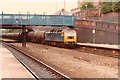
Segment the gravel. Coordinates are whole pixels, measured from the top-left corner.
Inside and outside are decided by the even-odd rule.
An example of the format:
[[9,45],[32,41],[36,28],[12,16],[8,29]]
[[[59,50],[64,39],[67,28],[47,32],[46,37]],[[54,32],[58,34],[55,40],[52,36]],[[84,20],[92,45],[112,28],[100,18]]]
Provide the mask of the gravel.
[[35,73],[35,76],[36,74],[38,78],[39,77],[41,79],[48,79],[46,78],[51,79],[59,79],[60,77],[55,74],[44,67],[42,67],[44,66],[34,60],[28,57],[23,54],[21,54],[21,53],[17,51],[12,49],[13,48],[8,47],[9,50],[13,52],[13,55],[17,57],[19,59],[26,65],[27,65],[27,66],[31,71]]
[[48,46],[39,44],[27,43],[27,47],[26,48],[22,48],[20,43],[11,43],[16,46],[20,49],[26,52],[34,57],[36,57],[36,58],[41,60],[49,65],[53,67],[62,73],[63,73],[68,76],[72,78],[118,78],[118,59],[116,58],[109,57],[103,56],[92,54],[71,50],[60,48]]

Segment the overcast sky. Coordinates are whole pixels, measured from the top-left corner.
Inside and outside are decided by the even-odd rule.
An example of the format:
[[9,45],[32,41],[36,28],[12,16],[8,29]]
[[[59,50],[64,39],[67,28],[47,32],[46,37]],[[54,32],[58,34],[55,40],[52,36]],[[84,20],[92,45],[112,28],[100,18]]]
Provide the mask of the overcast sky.
[[[3,11],[5,13],[19,13],[19,11],[22,13],[27,13],[27,12],[31,13],[35,14],[33,13],[42,14],[45,12],[48,14],[54,13],[56,10],[60,10],[60,9],[64,8],[64,0],[0,0],[1,4],[0,2],[1,12]],[[66,5],[65,6],[66,10],[70,11],[72,9],[78,6],[77,5],[78,0],[65,0]]]
[[[53,13],[57,10],[59,10],[63,8],[64,6],[64,0],[0,0],[0,9],[1,13],[3,11],[5,13],[19,13],[19,11],[22,13],[27,13],[27,12],[35,14],[33,13],[42,14],[45,12],[48,14],[52,14]],[[70,0],[65,0],[66,5],[65,6],[66,10],[69,11],[74,8],[78,6],[77,5],[78,0]],[[113,1],[120,1],[120,0],[79,0],[80,1],[91,1],[89,2],[98,1],[104,1],[108,2]]]

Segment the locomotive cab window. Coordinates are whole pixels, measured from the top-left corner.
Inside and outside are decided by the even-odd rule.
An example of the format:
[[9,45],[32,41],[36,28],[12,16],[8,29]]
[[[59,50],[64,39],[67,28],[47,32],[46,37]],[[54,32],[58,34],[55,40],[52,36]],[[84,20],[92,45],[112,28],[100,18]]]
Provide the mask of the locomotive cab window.
[[57,32],[62,32],[62,30],[58,30]]

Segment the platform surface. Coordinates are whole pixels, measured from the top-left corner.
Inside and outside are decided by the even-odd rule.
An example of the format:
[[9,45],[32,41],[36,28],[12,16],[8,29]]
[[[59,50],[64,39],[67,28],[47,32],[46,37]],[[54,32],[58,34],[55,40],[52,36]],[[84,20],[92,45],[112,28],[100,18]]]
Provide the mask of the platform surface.
[[85,46],[98,47],[111,49],[119,49],[120,51],[120,45],[116,45],[104,44],[100,44],[88,43],[78,43],[76,44]]
[[34,78],[32,74],[19,62],[7,48],[0,44],[0,78]]

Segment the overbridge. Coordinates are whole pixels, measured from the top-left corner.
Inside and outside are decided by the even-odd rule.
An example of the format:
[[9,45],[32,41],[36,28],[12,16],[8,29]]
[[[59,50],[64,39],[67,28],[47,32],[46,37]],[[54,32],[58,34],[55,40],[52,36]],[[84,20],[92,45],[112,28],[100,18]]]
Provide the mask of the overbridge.
[[0,28],[3,29],[22,29],[23,37],[22,46],[25,47],[26,47],[26,25],[28,30],[29,26],[35,26],[33,27],[38,26],[60,26],[60,27],[64,26],[73,27],[74,25],[74,21],[76,17],[75,16],[61,15],[44,15],[30,14],[26,13],[28,14],[19,14],[21,13],[17,14],[3,14],[3,11],[1,15],[0,13]]
[[30,14],[2,14],[4,13],[0,14],[0,26],[1,24],[0,28],[23,28],[20,26],[64,26],[73,27],[74,25],[74,21],[76,17],[75,16],[61,15],[44,15]]

